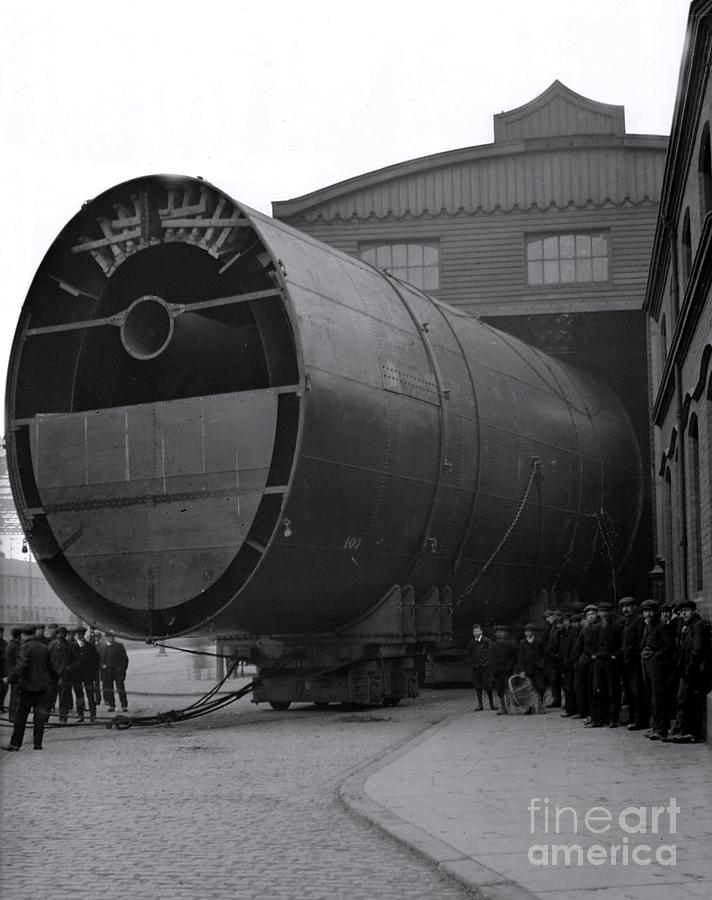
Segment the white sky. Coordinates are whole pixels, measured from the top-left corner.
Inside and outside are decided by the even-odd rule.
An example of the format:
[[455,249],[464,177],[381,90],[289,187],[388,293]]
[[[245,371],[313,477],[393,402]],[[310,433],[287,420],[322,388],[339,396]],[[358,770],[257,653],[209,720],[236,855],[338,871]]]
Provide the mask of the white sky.
[[271,200],[291,198],[358,174],[426,154],[493,141],[492,114],[527,103],[557,78],[573,90],[598,101],[625,105],[628,132],[668,134],[689,5],[687,0],[538,0],[436,0],[359,0],[358,4],[323,0],[264,0],[260,3],[145,0],[12,3],[0,0],[0,133],[2,141],[2,214],[0,218],[0,371],[4,374],[12,335],[30,280],[50,243],[83,202],[122,180],[149,173],[169,172],[203,176],[239,200],[269,214]]

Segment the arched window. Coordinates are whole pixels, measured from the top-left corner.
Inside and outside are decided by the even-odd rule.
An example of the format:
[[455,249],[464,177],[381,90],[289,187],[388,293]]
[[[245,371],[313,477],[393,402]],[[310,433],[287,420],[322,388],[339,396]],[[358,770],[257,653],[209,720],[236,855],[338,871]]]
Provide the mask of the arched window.
[[683,221],[681,241],[681,264],[682,284],[683,290],[689,278],[691,268],[692,254],[691,238],[690,215],[689,206],[685,211]]
[[698,164],[699,176],[701,221],[703,221],[708,212],[712,209],[712,155],[710,141],[710,128],[709,123],[706,123],[702,132]]
[[700,471],[700,453],[697,415],[693,414],[690,418],[688,429],[689,445],[691,520],[693,533],[691,542],[693,553],[694,577],[693,582],[697,591],[701,590],[703,586],[702,518]]

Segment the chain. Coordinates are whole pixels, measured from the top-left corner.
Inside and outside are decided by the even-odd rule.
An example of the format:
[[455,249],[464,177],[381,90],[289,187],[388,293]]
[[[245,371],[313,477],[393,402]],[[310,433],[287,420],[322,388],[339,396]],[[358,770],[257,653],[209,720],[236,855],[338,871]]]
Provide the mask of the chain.
[[470,595],[481,578],[486,572],[505,544],[516,526],[522,514],[541,464],[541,459],[535,455],[532,459],[531,469],[528,482],[518,508],[510,525],[498,544],[470,584],[466,586],[463,593],[459,598],[456,605],[460,605],[466,596]]

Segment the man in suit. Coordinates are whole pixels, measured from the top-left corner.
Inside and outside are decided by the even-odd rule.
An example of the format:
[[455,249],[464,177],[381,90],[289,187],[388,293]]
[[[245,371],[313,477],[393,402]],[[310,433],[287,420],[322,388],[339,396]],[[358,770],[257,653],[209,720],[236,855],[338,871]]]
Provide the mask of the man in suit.
[[116,687],[122,711],[127,711],[127,697],[125,689],[125,679],[129,661],[127,653],[123,644],[116,641],[113,632],[106,632],[105,639],[101,656],[103,696],[109,712],[113,712],[115,708],[114,686]]

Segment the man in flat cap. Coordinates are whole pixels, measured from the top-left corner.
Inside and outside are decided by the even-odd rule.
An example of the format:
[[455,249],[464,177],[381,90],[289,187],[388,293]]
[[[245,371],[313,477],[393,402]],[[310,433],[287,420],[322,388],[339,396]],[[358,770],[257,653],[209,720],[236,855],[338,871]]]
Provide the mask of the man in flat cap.
[[670,631],[661,619],[658,604],[649,598],[640,605],[645,624],[641,648],[641,655],[646,693],[646,701],[652,715],[652,730],[646,735],[652,740],[660,740],[668,736],[669,727],[668,686],[670,671],[674,664],[674,640]]
[[576,656],[576,649],[579,633],[580,614],[576,614],[569,610],[565,610],[562,615],[561,665],[562,675],[562,682],[564,697],[564,709],[561,714],[564,717],[574,717],[578,712],[574,680]]
[[542,640],[537,635],[536,626],[532,623],[527,623],[524,627],[524,637],[519,641],[516,669],[521,675],[525,675],[531,680],[538,697],[537,711],[541,713],[545,712],[543,705],[543,698],[547,686],[545,648]]
[[57,674],[51,666],[47,645],[37,636],[35,626],[23,629],[22,642],[16,664],[7,677],[8,682],[19,685],[19,701],[10,742],[1,749],[8,751],[19,751],[22,745],[29,713],[33,710],[33,727],[34,749],[41,750],[43,746],[43,738],[45,726],[49,713],[42,703],[53,681],[57,681]]
[[598,607],[594,604],[589,604],[583,608],[583,614],[577,647],[577,657],[574,677],[579,715],[584,717],[584,725],[590,725],[599,718],[593,691],[592,664],[597,639],[598,619]]
[[506,625],[496,625],[495,630],[495,640],[492,645],[490,658],[495,687],[499,701],[499,708],[496,714],[501,715],[508,714],[506,703],[506,695],[509,677],[514,673],[517,659],[517,650],[510,636],[510,628]]
[[644,627],[643,615],[638,608],[638,601],[632,596],[625,596],[618,603],[622,618],[621,639],[622,673],[625,696],[628,706],[628,729],[631,731],[647,729],[649,724],[648,710],[646,702],[640,653]]
[[[72,707],[72,686],[66,675],[66,670],[71,658],[67,636],[67,627],[58,625],[53,639],[49,643],[48,648],[52,665],[59,676],[59,680],[56,686],[56,696],[58,700],[60,724],[66,724],[69,711]],[[54,704],[54,700],[50,706]]]
[[613,605],[604,602],[598,606],[599,620],[592,662],[593,670],[593,688],[597,718],[591,724],[591,728],[606,725],[618,728],[621,702],[621,673],[620,669],[621,643],[620,626],[613,620]]
[[678,604],[679,612],[682,623],[677,660],[677,670],[679,677],[679,685],[677,699],[676,733],[670,739],[676,743],[694,743],[703,739],[704,704],[706,694],[710,686],[710,626],[697,614],[695,601],[687,600]]

